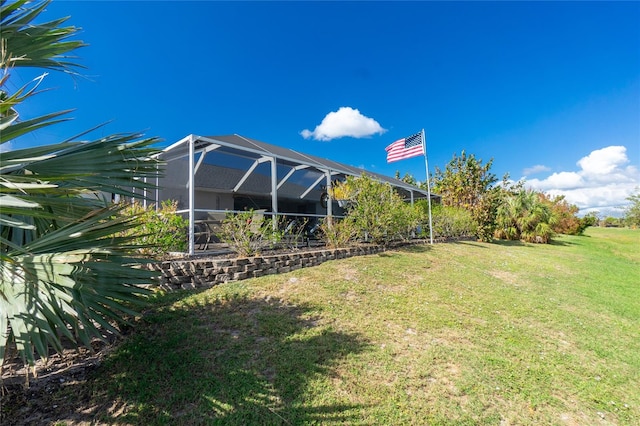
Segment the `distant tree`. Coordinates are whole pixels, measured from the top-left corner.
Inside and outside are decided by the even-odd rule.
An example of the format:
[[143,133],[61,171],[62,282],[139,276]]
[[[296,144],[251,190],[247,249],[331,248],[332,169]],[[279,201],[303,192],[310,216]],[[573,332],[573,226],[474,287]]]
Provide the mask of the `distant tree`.
[[612,216],[608,216],[602,220],[602,226],[609,227],[620,227],[624,226],[623,219],[621,218],[617,218]]
[[463,150],[460,156],[454,153],[453,157],[443,170],[436,166],[433,185],[434,191],[440,194],[443,198],[443,205],[461,207],[472,210],[477,205],[484,194],[490,190],[497,180],[494,174],[490,172],[493,161],[493,159],[483,165],[482,159],[476,159],[474,154],[469,155]]
[[597,211],[591,211],[584,215],[581,220],[585,223],[585,227],[592,226],[599,226],[600,221],[599,217],[600,213]]
[[396,171],[395,176],[395,178],[409,184],[418,186],[418,183],[414,177],[414,176],[407,172],[401,179],[400,175],[400,171]]
[[497,181],[496,176],[490,172],[493,159],[484,164],[482,160],[476,158],[473,154],[469,155],[463,150],[460,156],[454,154],[452,159],[443,170],[436,166],[433,181],[433,191],[442,196],[442,205],[447,206],[459,207],[469,210],[477,225],[476,230],[478,238],[484,241],[491,241],[495,227],[495,212],[499,202],[500,190],[493,186]]
[[560,195],[553,197],[543,193],[540,193],[540,198],[542,202],[548,205],[554,218],[553,223],[553,231],[558,234],[577,235],[581,235],[589,224],[576,216],[580,209],[576,206],[567,202],[564,195]]
[[640,227],[640,189],[637,188],[635,193],[626,198],[631,203],[625,211],[625,221],[628,226],[635,227]]

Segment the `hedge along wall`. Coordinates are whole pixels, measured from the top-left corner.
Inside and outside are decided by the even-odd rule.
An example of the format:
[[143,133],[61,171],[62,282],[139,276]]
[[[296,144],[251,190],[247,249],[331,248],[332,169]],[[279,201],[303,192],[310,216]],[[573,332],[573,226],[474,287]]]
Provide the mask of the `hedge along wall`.
[[375,254],[386,250],[381,246],[372,245],[357,247],[299,252],[247,258],[213,259],[194,259],[174,261],[165,261],[150,265],[150,268],[161,272],[159,287],[165,290],[170,291],[181,289],[192,289],[210,287],[222,283],[273,274],[284,273],[306,267],[316,266],[326,261],[363,255]]

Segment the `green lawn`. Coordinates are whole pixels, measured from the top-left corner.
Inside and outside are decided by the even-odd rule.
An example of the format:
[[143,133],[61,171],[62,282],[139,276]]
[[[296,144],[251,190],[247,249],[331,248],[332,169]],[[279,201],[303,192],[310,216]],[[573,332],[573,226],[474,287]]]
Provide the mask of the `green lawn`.
[[584,237],[560,237],[551,245],[463,242],[411,247],[381,254],[328,262],[314,268],[222,285],[202,292],[163,295],[118,348],[112,352],[81,392],[99,409],[95,420],[125,424],[163,424],[284,425],[341,423],[375,425],[443,424],[540,425],[640,424],[640,231],[590,228]]

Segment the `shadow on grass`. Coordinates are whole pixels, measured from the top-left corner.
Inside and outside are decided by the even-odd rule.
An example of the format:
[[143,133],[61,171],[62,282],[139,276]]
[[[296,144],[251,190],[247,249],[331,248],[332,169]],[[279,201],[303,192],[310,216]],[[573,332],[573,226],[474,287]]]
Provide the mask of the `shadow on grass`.
[[410,245],[404,246],[398,249],[398,251],[401,251],[413,253],[424,253],[430,251],[432,248],[432,246],[427,244],[417,244],[413,245]]
[[[523,247],[534,248],[539,245],[545,245],[541,243],[531,243],[525,242],[518,240],[497,240],[497,239],[493,241],[493,244],[509,247],[515,246],[519,247]],[[556,239],[553,239],[546,244],[554,246],[571,246],[575,244],[570,242],[564,241],[560,241]]]
[[573,242],[567,241],[561,241],[556,239],[552,239],[549,243],[550,245],[555,246],[573,246],[577,245]]
[[[276,299],[255,299],[236,296],[220,299],[206,300],[206,294],[185,297],[179,304],[161,307],[156,311],[148,313],[136,329],[108,358],[91,380],[93,406],[103,407],[93,412],[92,419],[107,423],[160,424],[221,424],[228,425],[265,424],[336,423],[351,422],[363,407],[338,401],[313,401],[309,395],[327,386],[326,377],[334,374],[337,363],[346,356],[366,350],[368,344],[358,336],[334,331],[329,327],[319,325],[312,306],[288,305]],[[77,421],[81,415],[77,412],[73,417]]]
[[492,243],[500,246],[511,247],[525,247],[533,245],[522,241],[518,240],[511,240],[493,239]]

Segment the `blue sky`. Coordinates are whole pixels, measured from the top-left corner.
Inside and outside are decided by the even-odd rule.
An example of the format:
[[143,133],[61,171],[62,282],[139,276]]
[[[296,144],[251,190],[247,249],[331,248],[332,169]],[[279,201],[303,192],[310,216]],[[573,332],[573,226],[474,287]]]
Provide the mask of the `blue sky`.
[[[43,85],[56,88],[31,100],[18,111],[24,117],[72,107],[74,120],[13,143],[13,148],[55,142],[107,121],[110,123],[92,135],[139,131],[162,138],[167,145],[189,134],[220,135],[234,133],[393,176],[397,170],[425,180],[425,162],[421,156],[387,165],[384,148],[395,140],[426,129],[429,169],[442,168],[462,149],[486,162],[493,158],[492,170],[499,178],[508,172],[514,181],[525,177],[531,187],[553,194],[563,194],[585,212],[592,210],[616,215],[640,182],[640,2],[177,2],[106,2],[53,0],[43,18],[71,17],[69,23],[83,28],[78,37],[90,45],[78,51],[86,79],[50,74]],[[15,88],[28,81],[31,75],[24,72],[10,80]]]

